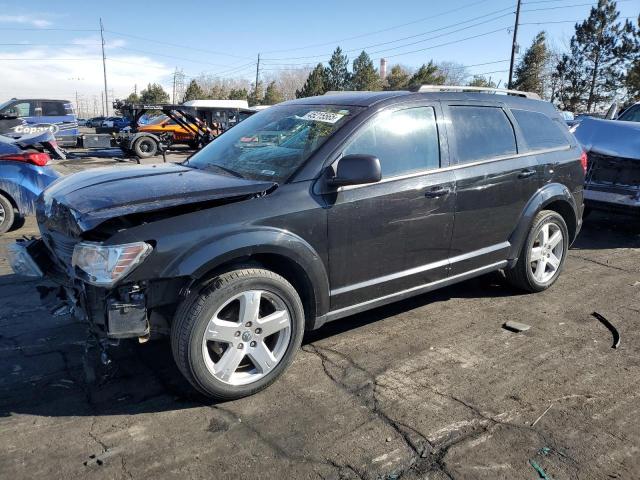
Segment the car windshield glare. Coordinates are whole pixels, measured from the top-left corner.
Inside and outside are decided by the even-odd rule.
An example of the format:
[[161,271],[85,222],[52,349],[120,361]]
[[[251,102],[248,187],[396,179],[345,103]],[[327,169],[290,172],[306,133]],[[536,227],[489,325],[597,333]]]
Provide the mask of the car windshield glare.
[[192,156],[187,162],[187,166],[202,169],[218,167],[222,170],[232,171],[245,178],[272,181],[279,183],[284,182],[336,131],[359,111],[359,107],[330,105],[281,105],[264,110],[243,121],[217,138],[205,148]]

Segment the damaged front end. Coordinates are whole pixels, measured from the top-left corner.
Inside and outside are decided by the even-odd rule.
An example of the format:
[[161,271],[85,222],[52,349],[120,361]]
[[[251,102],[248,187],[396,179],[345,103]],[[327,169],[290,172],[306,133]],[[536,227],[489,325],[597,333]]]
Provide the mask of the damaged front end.
[[[154,167],[133,167],[125,169],[97,169],[61,179],[44,192],[37,201],[36,212],[41,237],[18,241],[9,248],[9,261],[17,274],[46,279],[49,286],[40,288],[41,294],[52,308],[52,313],[69,314],[89,324],[91,333],[97,338],[112,341],[125,338],[137,338],[143,343],[153,334],[168,335],[174,311],[192,281],[190,277],[160,278],[159,274],[167,258],[154,254],[163,238],[136,238],[135,227],[221,205],[259,197],[275,188],[276,184],[218,175],[172,164]],[[149,273],[133,273],[143,263]],[[114,241],[115,236],[126,237],[126,243]]]
[[640,214],[640,124],[633,122],[594,119],[589,118],[582,121],[577,127],[574,133],[587,152],[588,160],[588,168],[585,181],[585,189],[584,193],[585,205],[590,208]]

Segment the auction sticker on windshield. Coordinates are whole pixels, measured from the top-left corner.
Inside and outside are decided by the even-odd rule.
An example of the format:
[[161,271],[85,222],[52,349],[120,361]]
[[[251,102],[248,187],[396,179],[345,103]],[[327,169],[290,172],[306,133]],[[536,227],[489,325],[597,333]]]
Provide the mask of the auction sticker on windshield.
[[339,113],[328,112],[318,111],[308,111],[304,116],[300,117],[305,120],[322,122],[325,123],[334,124],[344,117],[344,115]]

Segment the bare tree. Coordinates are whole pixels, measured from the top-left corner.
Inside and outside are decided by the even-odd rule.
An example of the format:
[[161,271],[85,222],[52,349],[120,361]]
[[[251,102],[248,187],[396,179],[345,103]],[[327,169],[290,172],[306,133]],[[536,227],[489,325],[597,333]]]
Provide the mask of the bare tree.
[[277,88],[282,94],[285,100],[296,99],[296,91],[302,88],[308,76],[312,69],[312,67],[303,66],[305,67],[298,67],[284,68],[279,70],[273,71],[268,74],[264,75],[264,79],[267,85],[268,84],[274,81]]
[[445,77],[444,85],[464,85],[470,76],[468,68],[459,63],[451,61],[442,61],[435,63],[441,75]]

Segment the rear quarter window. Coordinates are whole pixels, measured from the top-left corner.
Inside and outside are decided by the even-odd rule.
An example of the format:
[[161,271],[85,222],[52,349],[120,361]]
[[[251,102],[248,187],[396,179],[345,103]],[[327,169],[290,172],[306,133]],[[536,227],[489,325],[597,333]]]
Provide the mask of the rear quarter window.
[[525,141],[531,150],[554,148],[568,146],[570,142],[562,129],[561,125],[544,114],[537,112],[524,110],[512,109],[511,111],[520,127]]
[[70,114],[65,107],[65,102],[44,101],[41,102],[42,114],[44,116],[64,116]]
[[517,153],[514,130],[509,119],[502,108],[486,106],[450,106],[449,109],[454,136],[457,163],[468,163],[508,155],[513,155]]

